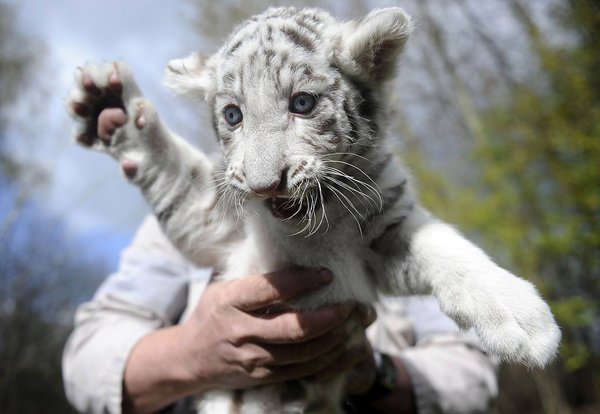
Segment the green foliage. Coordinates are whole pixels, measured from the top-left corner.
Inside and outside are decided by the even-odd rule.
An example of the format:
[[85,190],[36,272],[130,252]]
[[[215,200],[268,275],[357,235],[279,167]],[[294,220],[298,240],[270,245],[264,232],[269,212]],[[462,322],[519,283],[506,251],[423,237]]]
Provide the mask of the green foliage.
[[[527,234],[522,234],[525,250],[514,244],[511,255],[515,264],[527,272],[526,276],[543,273],[553,295],[561,295],[564,291],[573,294],[598,293],[598,276],[599,222],[600,195],[597,185],[600,181],[600,170],[596,165],[600,155],[600,141],[594,136],[600,125],[600,115],[596,102],[587,101],[585,93],[566,92],[564,76],[560,87],[545,94],[538,94],[524,87],[516,91],[512,102],[505,106],[492,109],[486,116],[490,141],[476,150],[481,163],[485,185],[495,190],[486,197],[495,200],[500,210],[510,213],[499,217],[501,227],[514,229],[513,233],[518,233],[518,227],[524,227]],[[580,89],[581,78],[574,77],[572,90]],[[579,99],[570,98],[570,93],[575,94]]]
[[565,2],[559,12],[565,26],[579,40],[575,45],[559,46],[546,44],[539,32],[530,28],[531,48],[539,62],[538,69],[531,77],[534,81],[515,85],[505,99],[487,107],[478,113],[484,132],[473,144],[473,164],[479,178],[472,187],[459,186],[429,172],[418,155],[412,154],[410,163],[422,185],[424,203],[437,209],[443,206],[442,216],[469,232],[480,237],[501,263],[534,282],[551,304],[563,331],[564,339],[561,352],[567,370],[577,370],[584,366],[591,356],[589,346],[579,333],[589,329],[598,313],[598,300],[600,294],[600,143],[600,72],[597,65],[600,29],[598,8],[585,0]]
[[566,341],[561,344],[560,349],[560,353],[564,363],[567,370],[572,371],[576,371],[586,366],[591,358],[590,352],[588,348],[585,344],[576,342]]
[[596,305],[593,301],[584,299],[580,297],[572,297],[553,302],[552,307],[558,322],[562,325],[576,328],[589,326],[593,318],[593,313],[597,311]]

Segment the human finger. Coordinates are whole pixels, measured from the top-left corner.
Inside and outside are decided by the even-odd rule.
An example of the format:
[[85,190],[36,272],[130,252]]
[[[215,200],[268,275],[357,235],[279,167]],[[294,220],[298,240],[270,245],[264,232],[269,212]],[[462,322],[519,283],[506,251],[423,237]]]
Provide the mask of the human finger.
[[349,302],[345,303],[325,306],[314,310],[294,310],[284,312],[270,318],[255,317],[252,322],[252,326],[247,326],[250,333],[250,341],[277,344],[282,344],[301,343],[325,334],[343,323],[348,318],[356,304]]
[[231,282],[235,290],[236,297],[232,300],[232,304],[239,309],[248,312],[255,311],[277,303],[283,303],[299,297],[305,294],[318,289],[330,283],[333,278],[332,273],[326,269],[292,269],[251,276],[247,277]]
[[377,318],[377,314],[375,308],[371,305],[366,304],[358,303],[356,307],[355,311],[360,321],[365,328],[371,325]]
[[257,384],[279,383],[280,382],[310,377],[321,371],[336,361],[344,351],[343,347],[335,347],[322,355],[309,361],[293,364],[277,366],[254,366],[251,370],[247,371],[250,376],[257,381]]
[[246,355],[246,359],[252,363],[256,363],[269,366],[274,366],[287,365],[310,361],[323,355],[335,348],[342,346],[359,326],[358,318],[351,317],[346,319],[343,323],[330,331],[313,339],[301,343],[281,344],[247,343],[243,345],[243,351]]
[[364,359],[357,362],[348,372],[346,378],[346,393],[350,395],[358,395],[366,393],[371,387],[377,375],[377,369],[375,359],[372,352],[365,355]]
[[362,341],[355,345],[344,349],[344,350],[333,363],[317,373],[315,377],[318,382],[325,382],[338,375],[343,372],[350,370],[356,365],[367,358],[372,357],[372,350],[368,342],[365,337]]

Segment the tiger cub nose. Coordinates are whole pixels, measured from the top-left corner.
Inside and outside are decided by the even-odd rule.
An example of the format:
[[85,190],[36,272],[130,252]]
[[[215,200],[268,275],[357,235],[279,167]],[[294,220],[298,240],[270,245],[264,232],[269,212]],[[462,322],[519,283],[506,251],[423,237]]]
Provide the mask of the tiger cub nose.
[[252,192],[259,196],[266,197],[273,197],[283,195],[286,189],[287,183],[287,173],[289,168],[285,167],[281,172],[279,178],[272,179],[269,183],[265,176],[261,181],[256,180],[251,183],[249,179],[248,186]]
[[282,180],[278,179],[267,185],[249,186],[251,191],[260,196],[269,197],[273,197],[282,194],[283,191]]

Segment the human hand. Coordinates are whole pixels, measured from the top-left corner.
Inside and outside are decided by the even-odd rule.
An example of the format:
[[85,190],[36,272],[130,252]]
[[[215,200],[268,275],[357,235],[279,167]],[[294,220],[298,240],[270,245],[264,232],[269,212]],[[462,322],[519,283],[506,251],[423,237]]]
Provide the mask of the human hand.
[[349,395],[357,395],[362,394],[368,391],[374,383],[377,369],[372,346],[366,336],[365,329],[375,321],[377,316],[374,307],[362,304],[358,304],[355,311],[362,329],[355,330],[346,345],[347,351],[336,361],[318,374],[316,379],[319,381],[325,381],[346,371],[346,384],[345,393]]
[[361,395],[367,392],[373,386],[377,373],[377,368],[373,350],[365,335],[364,341],[365,339],[366,346],[362,348],[363,352],[357,355],[353,364],[351,365],[346,378],[346,386],[345,390],[347,395]]
[[[313,310],[286,310],[280,313],[269,314],[264,311],[273,306],[282,305],[305,294],[323,287],[332,280],[330,271],[290,270],[247,277],[239,280],[213,283],[208,286],[192,316],[181,326],[177,349],[177,359],[192,382],[196,382],[196,393],[212,389],[237,389],[301,378],[315,375],[319,378],[327,378],[349,368],[365,357],[370,348],[364,336],[364,327],[374,321],[374,311],[351,303],[332,305]],[[351,348],[344,347],[345,343],[353,343]],[[357,336],[359,340],[348,340]]]

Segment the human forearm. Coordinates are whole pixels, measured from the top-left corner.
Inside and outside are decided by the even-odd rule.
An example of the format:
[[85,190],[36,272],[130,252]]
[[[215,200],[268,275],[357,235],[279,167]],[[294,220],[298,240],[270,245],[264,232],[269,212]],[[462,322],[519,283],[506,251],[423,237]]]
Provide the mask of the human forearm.
[[182,326],[178,325],[155,331],[142,338],[133,349],[125,368],[123,384],[123,413],[150,413],[155,412],[186,396],[204,391],[209,388],[209,383],[198,374],[195,379],[190,376],[177,352]]
[[96,296],[94,300],[81,305],[77,312],[75,328],[66,345],[63,357],[63,376],[66,395],[77,411],[89,413],[121,413],[123,395],[122,391],[123,375],[127,361],[133,349],[140,339],[159,328],[161,321],[157,318],[150,318],[147,310],[138,306],[129,305],[113,296]]

